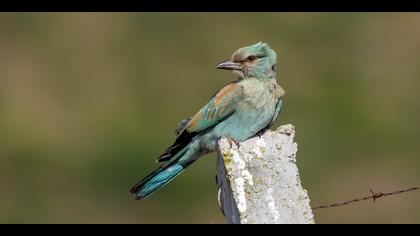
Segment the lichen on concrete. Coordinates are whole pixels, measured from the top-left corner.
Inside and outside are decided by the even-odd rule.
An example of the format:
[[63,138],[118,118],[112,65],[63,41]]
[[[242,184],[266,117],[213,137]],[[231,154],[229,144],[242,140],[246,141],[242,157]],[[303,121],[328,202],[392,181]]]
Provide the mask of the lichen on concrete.
[[260,137],[256,137],[240,143],[239,147],[235,145],[231,145],[229,141],[223,138],[219,142],[219,152],[222,154],[228,178],[230,182],[232,193],[240,214],[241,223],[314,223],[312,211],[309,202],[309,198],[306,190],[302,187],[301,182],[296,164],[296,159],[297,145],[294,141],[295,132],[294,126],[289,124],[280,127],[275,131],[268,131]]

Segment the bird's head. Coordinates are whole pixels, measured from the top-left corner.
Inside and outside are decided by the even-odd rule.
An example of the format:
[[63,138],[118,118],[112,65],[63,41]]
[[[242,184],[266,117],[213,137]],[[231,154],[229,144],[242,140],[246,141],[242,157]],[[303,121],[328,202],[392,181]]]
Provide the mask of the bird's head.
[[215,68],[220,69],[230,70],[240,78],[275,78],[276,74],[276,70],[277,56],[274,50],[271,49],[266,43],[258,42],[258,43],[238,49],[232,56],[231,59],[218,64]]

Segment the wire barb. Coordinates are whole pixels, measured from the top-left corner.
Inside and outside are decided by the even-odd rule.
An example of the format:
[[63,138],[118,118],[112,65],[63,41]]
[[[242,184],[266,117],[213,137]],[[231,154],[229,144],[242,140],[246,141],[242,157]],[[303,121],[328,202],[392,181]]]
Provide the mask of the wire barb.
[[366,197],[360,198],[358,198],[340,203],[338,203],[327,205],[323,205],[312,208],[313,210],[325,208],[329,208],[342,206],[357,202],[366,200],[373,199],[373,203],[374,202],[379,198],[388,196],[393,195],[409,192],[413,191],[418,190],[420,189],[420,187],[412,187],[414,188],[403,189],[405,190],[400,190],[392,192],[384,193],[379,192],[375,192],[371,189],[370,188],[371,195]]

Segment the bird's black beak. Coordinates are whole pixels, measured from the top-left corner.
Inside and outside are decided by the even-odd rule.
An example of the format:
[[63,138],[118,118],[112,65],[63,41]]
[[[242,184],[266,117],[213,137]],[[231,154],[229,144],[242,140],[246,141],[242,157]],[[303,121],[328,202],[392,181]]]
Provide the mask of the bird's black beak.
[[241,64],[239,63],[233,62],[228,60],[226,61],[225,61],[216,65],[216,69],[233,70],[241,70]]

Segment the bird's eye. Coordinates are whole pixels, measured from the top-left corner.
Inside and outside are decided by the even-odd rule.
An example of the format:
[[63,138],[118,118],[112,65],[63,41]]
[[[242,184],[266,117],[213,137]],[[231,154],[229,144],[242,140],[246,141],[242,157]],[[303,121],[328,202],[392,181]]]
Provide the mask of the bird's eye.
[[247,60],[251,62],[255,60],[257,57],[252,55],[248,57]]
[[273,72],[274,71],[276,71],[276,68],[274,64],[272,67]]

